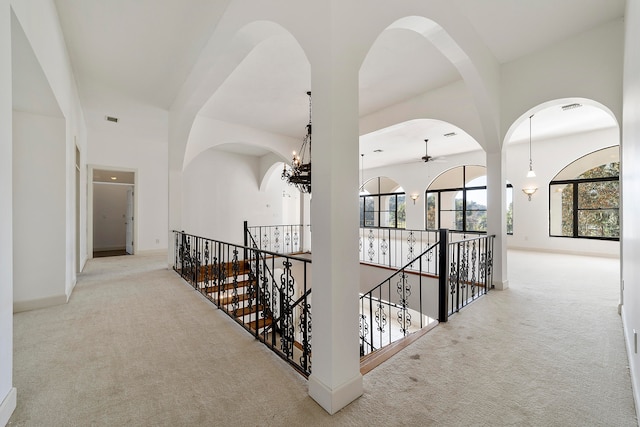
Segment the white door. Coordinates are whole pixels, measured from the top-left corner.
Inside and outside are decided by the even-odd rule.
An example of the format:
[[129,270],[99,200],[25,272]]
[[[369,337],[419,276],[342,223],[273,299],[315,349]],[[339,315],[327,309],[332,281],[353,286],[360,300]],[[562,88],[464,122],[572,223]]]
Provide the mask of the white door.
[[126,222],[125,221],[126,229],[126,253],[132,256],[133,252],[133,242],[134,210],[134,194],[133,187],[130,187],[127,191],[127,199]]

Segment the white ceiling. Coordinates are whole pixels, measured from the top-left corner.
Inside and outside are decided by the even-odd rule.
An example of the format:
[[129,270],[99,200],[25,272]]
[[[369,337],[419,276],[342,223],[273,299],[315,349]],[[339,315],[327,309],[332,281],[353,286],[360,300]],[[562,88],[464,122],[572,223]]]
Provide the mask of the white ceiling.
[[[168,109],[230,0],[191,0],[55,0],[83,101],[87,105],[108,108],[107,101],[98,98],[106,86],[145,103]],[[310,88],[310,68],[303,52],[292,36],[279,36],[262,43],[244,60],[213,96],[200,113],[206,116],[303,139],[308,118],[307,92]],[[452,0],[499,61],[507,62],[624,15],[624,0]],[[360,112],[365,115],[461,79],[456,69],[422,37],[406,30],[390,29],[381,34],[365,59],[360,72]],[[424,155],[424,138],[430,138],[430,153],[437,156],[480,149],[478,144],[462,131],[447,124],[430,120],[422,120],[362,137],[362,153],[377,148],[385,150],[379,158],[380,164],[414,161]],[[574,132],[574,126],[588,126],[597,122],[587,118],[571,121],[565,116],[554,124],[552,110],[547,117],[541,111],[536,119],[541,129],[544,120],[559,133]],[[458,136],[445,139],[442,135],[455,130]],[[522,140],[522,129],[514,133],[515,140]],[[589,109],[579,109],[583,114]]]

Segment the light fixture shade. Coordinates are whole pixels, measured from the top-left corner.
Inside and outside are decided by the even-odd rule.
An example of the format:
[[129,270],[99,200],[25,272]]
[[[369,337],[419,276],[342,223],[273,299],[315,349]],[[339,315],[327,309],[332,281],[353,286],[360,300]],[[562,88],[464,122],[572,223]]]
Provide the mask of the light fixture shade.
[[527,188],[524,188],[522,189],[523,193],[527,195],[528,196],[528,200],[531,201],[531,197],[537,190],[537,188],[531,187]]
[[527,174],[526,177],[528,178],[532,178],[536,177],[536,173],[535,172],[533,169],[530,169]]

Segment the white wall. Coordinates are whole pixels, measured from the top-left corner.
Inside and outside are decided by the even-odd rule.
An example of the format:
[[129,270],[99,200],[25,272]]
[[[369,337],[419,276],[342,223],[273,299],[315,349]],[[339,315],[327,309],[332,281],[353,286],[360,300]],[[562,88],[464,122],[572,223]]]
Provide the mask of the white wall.
[[[182,212],[183,228],[185,232],[232,243],[243,243],[243,221],[248,221],[249,225],[273,225],[282,224],[285,211],[289,217],[299,201],[295,197],[283,199],[283,191],[290,194],[293,190],[276,176],[269,179],[264,191],[260,191],[260,158],[212,149],[208,149],[195,158],[183,172],[182,203]],[[289,201],[289,209],[282,209]],[[278,176],[278,170],[273,173]]]
[[[560,138],[537,140],[532,144],[532,158],[536,177],[531,179],[526,178],[529,164],[529,145],[525,143],[509,145],[507,149],[507,179],[513,186],[513,222],[514,226],[513,235],[508,237],[508,247],[514,248],[619,257],[619,242],[588,239],[579,239],[549,236],[549,183],[564,167],[581,157],[599,149],[620,144],[618,127],[614,127],[593,132],[582,133]],[[538,189],[530,202],[527,197],[521,190],[532,185]]]
[[[143,105],[114,92],[107,96],[108,101],[104,105],[87,107],[88,147],[87,162],[101,169],[120,169],[136,171],[136,196],[134,240],[136,253],[167,249],[168,207],[168,132],[168,112],[148,105]],[[119,123],[107,122],[104,115],[119,117]]]
[[624,21],[619,19],[580,34],[550,47],[523,57],[502,66],[501,88],[502,108],[501,124],[503,138],[511,125],[523,114],[535,106],[556,99],[578,97],[594,100],[608,107],[615,115],[619,123],[621,118],[622,92],[620,82],[622,74],[624,38]]
[[64,226],[66,220],[65,187],[65,119],[13,111],[13,138],[14,142],[13,161],[14,168],[13,172],[14,258],[14,311],[21,311],[66,302],[65,268],[66,262],[66,230]]
[[[61,291],[55,290],[68,298],[75,283],[76,236],[75,229],[75,144],[81,151],[81,164],[85,165],[86,136],[83,113],[78,97],[75,81],[54,4],[53,0],[0,0],[0,113],[0,194],[3,200],[0,209],[0,225],[3,237],[0,247],[0,423],[5,424],[15,406],[16,390],[11,388],[12,380],[12,318],[14,295],[13,264],[25,262],[13,250],[14,235],[25,231],[12,220],[14,207],[12,202],[15,184],[12,179],[12,173],[23,174],[12,164],[14,160],[12,127],[13,123],[12,110],[19,98],[26,94],[21,90],[12,94],[12,59],[10,47],[16,32],[12,33],[11,10],[24,33],[28,46],[37,60],[38,70],[50,91],[61,114],[57,125],[47,124],[46,128],[55,128],[51,137],[62,145],[54,150],[56,155],[54,175],[55,191],[60,191],[61,199],[55,201],[55,210],[49,218],[61,234],[49,233],[42,235],[43,245],[53,245],[59,253],[51,256],[60,258],[52,274],[58,282],[57,276],[61,275]],[[21,129],[18,134],[18,142],[28,135],[27,140],[42,134],[42,129]],[[86,258],[86,239],[80,235],[80,246],[81,262]],[[31,99],[37,102],[46,101],[49,95],[43,95],[38,91]],[[80,177],[81,183],[81,192],[86,192],[86,173],[82,172]],[[20,124],[35,119],[24,116],[16,119]],[[86,216],[86,204],[80,206],[80,216]],[[42,302],[49,294],[50,288],[45,293],[37,296]],[[40,124],[49,120],[40,118],[34,121]],[[34,269],[34,262],[33,257],[29,268]],[[17,288],[16,298],[22,298]],[[81,203],[86,203],[86,199],[81,196]],[[39,153],[31,153],[34,158]]]
[[640,190],[640,175],[637,167],[640,163],[640,55],[636,41],[640,39],[640,1],[628,1],[625,18],[626,26],[626,38],[624,80],[624,109],[622,131],[623,137],[622,146],[623,214],[622,231],[623,241],[622,260],[623,298],[622,315],[635,399],[637,413],[640,407],[640,359],[634,344],[634,331],[640,331],[640,262],[640,205],[637,201]]
[[6,424],[16,405],[16,391],[13,387],[12,373],[13,369],[13,260],[12,181],[12,115],[11,40],[11,14],[8,0],[0,0],[0,95],[0,152],[0,217],[0,252],[0,426]]
[[127,192],[132,186],[126,185],[117,185],[106,183],[93,183],[93,198],[94,202],[93,213],[93,251],[126,249],[126,240],[125,238],[126,230]]

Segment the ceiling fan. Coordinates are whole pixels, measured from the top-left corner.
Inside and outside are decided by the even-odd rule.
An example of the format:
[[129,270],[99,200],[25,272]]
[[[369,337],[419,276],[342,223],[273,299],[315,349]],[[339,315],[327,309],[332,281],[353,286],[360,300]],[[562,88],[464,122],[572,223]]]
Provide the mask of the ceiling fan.
[[422,158],[421,156],[422,161],[426,163],[429,162],[437,162],[444,161],[444,158],[440,157],[434,157],[429,155],[428,152],[428,139],[425,139],[425,154]]

